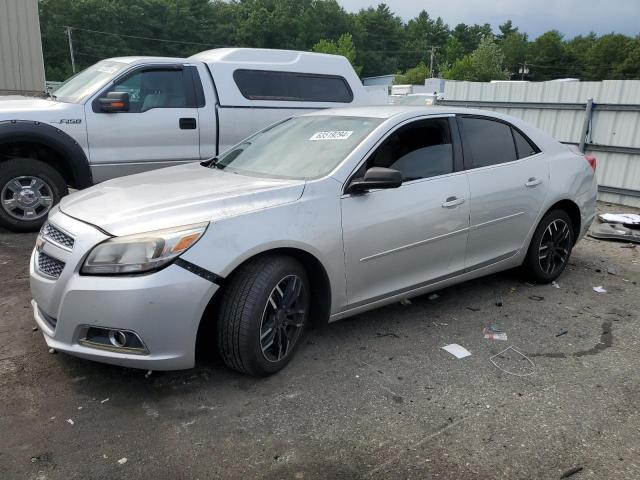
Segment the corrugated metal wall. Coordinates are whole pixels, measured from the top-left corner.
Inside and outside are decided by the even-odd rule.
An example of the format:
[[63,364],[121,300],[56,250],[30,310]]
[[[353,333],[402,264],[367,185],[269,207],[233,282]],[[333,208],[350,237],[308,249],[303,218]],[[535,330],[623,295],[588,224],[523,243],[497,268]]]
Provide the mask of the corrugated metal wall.
[[45,78],[37,0],[0,0],[0,93],[43,92],[45,88]]
[[445,103],[488,109],[516,116],[550,134],[562,142],[580,144],[586,113],[586,104],[590,98],[594,103],[589,131],[585,139],[587,152],[592,152],[598,159],[597,177],[601,190],[599,195],[601,200],[633,206],[640,207],[640,80],[612,81],[597,82],[547,82],[531,83],[509,82],[491,83],[447,81],[445,87]]

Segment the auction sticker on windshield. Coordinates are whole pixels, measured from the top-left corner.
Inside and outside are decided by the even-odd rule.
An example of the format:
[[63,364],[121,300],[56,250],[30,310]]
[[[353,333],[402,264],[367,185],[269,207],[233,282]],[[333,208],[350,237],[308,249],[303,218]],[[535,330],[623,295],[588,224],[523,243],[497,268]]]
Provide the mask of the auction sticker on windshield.
[[351,131],[325,131],[323,132],[316,132],[308,139],[312,141],[327,140],[346,140],[355,132]]

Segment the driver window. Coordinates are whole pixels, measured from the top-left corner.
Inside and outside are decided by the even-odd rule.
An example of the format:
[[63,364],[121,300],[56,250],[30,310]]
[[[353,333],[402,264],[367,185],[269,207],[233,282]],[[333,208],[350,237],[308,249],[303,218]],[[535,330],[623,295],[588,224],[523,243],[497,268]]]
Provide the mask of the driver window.
[[157,108],[176,108],[195,107],[192,82],[189,76],[184,75],[183,70],[174,69],[170,70],[145,70],[134,73],[116,84],[111,91],[128,93],[130,98],[130,112],[137,113]]
[[384,167],[401,171],[404,182],[446,174],[453,172],[453,151],[448,118],[439,119],[421,120],[402,127],[392,133],[367,161],[366,168],[377,167]]

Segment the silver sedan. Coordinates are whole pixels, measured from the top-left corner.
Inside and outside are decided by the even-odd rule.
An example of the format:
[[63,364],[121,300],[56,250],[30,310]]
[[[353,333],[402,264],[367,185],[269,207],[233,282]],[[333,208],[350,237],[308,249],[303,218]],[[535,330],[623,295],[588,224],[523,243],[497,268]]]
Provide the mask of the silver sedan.
[[595,158],[576,154],[549,136],[515,118],[490,112],[448,108],[372,107],[320,111],[273,124],[212,160],[112,180],[65,197],[52,211],[39,236],[30,263],[34,315],[49,347],[92,360],[139,368],[168,370],[193,367],[197,346],[218,350],[228,366],[246,374],[267,375],[282,369],[292,357],[309,322],[329,322],[484,275],[519,266],[532,282],[552,282],[563,272],[575,243],[584,235],[594,217],[596,195]]

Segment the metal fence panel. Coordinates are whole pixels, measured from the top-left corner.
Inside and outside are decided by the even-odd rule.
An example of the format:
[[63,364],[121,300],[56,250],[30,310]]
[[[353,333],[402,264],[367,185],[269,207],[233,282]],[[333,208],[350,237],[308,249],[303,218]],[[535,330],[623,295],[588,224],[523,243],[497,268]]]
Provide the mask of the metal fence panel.
[[[577,145],[584,139],[586,151],[594,153],[598,159],[597,173],[601,200],[633,206],[640,207],[640,80],[609,80],[600,82],[504,82],[490,83],[446,81],[444,104],[466,105],[472,107],[493,110],[520,118],[553,136],[560,141]],[[586,137],[581,139],[588,99],[593,99],[593,108],[590,128]]]
[[45,88],[45,80],[37,0],[0,0],[0,93],[43,92]]

